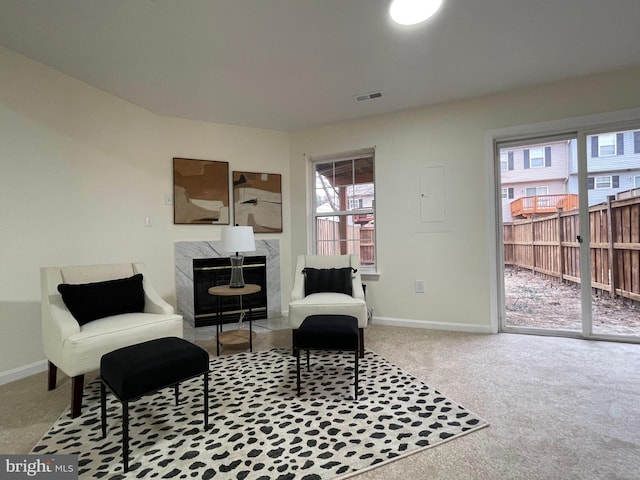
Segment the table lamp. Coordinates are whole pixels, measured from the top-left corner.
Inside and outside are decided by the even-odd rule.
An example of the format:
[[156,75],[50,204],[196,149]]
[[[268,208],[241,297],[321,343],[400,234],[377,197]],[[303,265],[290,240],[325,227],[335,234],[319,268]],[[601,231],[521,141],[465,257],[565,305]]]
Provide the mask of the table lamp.
[[221,234],[221,250],[228,252],[235,252],[235,255],[230,256],[231,266],[231,276],[229,286],[231,288],[241,288],[245,286],[243,275],[243,264],[244,256],[239,252],[256,251],[253,229],[252,226],[237,226],[223,227]]

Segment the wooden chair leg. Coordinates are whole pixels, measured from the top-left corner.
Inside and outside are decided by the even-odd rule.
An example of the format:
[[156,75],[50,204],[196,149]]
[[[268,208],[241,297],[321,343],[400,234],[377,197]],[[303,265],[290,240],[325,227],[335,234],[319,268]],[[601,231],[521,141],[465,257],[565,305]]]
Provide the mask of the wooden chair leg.
[[79,375],[72,378],[72,388],[71,393],[72,397],[71,404],[71,418],[76,418],[81,414],[82,402],[83,389],[84,383],[84,375]]
[[364,358],[364,330],[363,328],[359,328],[359,342],[360,358]]
[[56,388],[57,376],[57,366],[50,361],[48,363],[48,390],[50,391]]

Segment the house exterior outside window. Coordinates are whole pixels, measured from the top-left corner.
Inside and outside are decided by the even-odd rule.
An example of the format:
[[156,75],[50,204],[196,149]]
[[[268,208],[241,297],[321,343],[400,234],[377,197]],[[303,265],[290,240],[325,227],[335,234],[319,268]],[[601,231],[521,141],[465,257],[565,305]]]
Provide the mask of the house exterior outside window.
[[[578,195],[578,167],[577,140],[544,141],[538,144],[507,146],[500,150],[501,201],[503,222],[510,222],[514,220],[511,214],[511,206],[531,204],[535,195],[539,206],[547,200],[550,206],[555,205],[553,195]],[[586,150],[588,190],[587,190],[589,206],[605,203],[610,196],[638,195],[628,191],[640,188],[640,129],[599,133],[586,136]],[[509,164],[507,153],[513,157],[515,169],[504,169],[505,161]],[[539,168],[541,151],[544,150],[544,168]],[[537,188],[541,185],[546,185],[549,189],[544,193]],[[513,198],[509,197],[509,193],[507,189],[514,191]],[[548,200],[541,199],[541,195],[550,195]]]
[[[501,192],[502,216],[504,222],[512,222],[511,206],[514,201],[522,201],[528,194],[526,189],[535,188],[542,185],[547,187],[547,194],[552,195],[565,193],[565,187],[570,155],[570,146],[567,140],[555,140],[537,144],[509,146],[499,151],[501,186],[505,190]],[[506,171],[504,165],[508,166]]]
[[602,176],[588,177],[588,189],[591,190],[618,189],[620,185],[620,175],[604,175]]
[[[590,144],[590,158],[611,157],[625,155],[625,150],[629,153],[635,153],[627,147],[625,149],[626,136],[627,138],[626,132],[612,132],[610,133],[605,133],[589,136],[590,140],[588,143]],[[631,140],[630,134],[627,139]],[[630,130],[628,133],[631,134]]]

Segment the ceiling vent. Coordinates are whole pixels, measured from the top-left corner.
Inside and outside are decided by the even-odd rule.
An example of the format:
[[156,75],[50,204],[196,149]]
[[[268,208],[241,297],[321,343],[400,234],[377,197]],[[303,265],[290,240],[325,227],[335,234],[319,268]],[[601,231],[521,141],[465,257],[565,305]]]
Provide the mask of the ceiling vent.
[[353,98],[358,102],[366,101],[381,98],[383,95],[383,91],[373,91],[375,92],[370,92],[362,94],[354,95]]

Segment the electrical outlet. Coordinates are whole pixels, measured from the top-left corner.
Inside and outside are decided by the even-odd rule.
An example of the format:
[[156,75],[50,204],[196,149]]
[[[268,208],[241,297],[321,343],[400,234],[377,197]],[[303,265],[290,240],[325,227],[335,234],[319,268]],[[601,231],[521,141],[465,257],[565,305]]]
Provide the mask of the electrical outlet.
[[148,216],[147,216],[145,220],[145,226],[147,227],[151,227],[152,225],[152,218]]
[[425,293],[425,281],[423,280],[416,280],[415,283],[415,292],[418,293]]
[[173,198],[172,194],[168,193],[166,194],[164,194],[164,205],[170,206],[173,205]]

